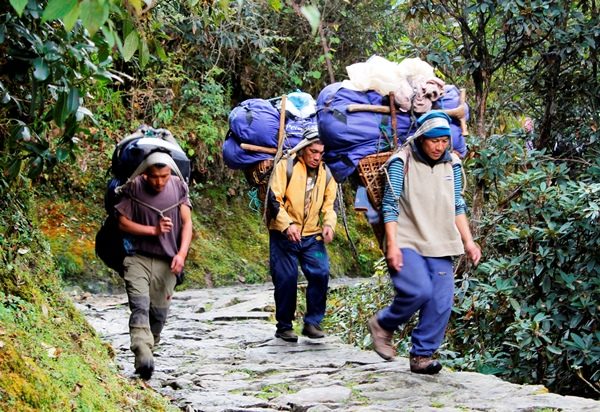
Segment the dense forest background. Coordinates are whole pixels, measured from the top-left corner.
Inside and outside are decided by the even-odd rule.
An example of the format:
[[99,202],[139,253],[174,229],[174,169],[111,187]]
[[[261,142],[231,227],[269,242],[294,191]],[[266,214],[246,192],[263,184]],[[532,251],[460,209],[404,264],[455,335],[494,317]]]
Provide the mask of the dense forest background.
[[[131,396],[136,384],[121,382],[105,363],[111,356],[61,290],[67,286],[106,290],[119,282],[93,255],[93,237],[103,218],[102,198],[114,143],[143,123],[172,130],[193,161],[194,240],[185,288],[268,281],[266,235],[257,212],[248,207],[248,187],[240,173],[225,168],[221,153],[230,109],[250,97],[272,98],[298,89],[316,96],[326,85],[346,78],[345,67],[376,54],[397,62],[416,56],[430,63],[444,82],[466,88],[470,110],[469,153],[464,162],[469,180],[467,189],[473,230],[484,252],[483,263],[475,269],[458,260],[456,308],[441,356],[449,367],[492,373],[518,383],[542,383],[554,392],[599,398],[600,392],[600,258],[600,182],[600,86],[598,73],[600,32],[596,0],[478,1],[297,1],[11,0],[0,5],[0,250],[0,406],[9,410],[54,409],[70,404],[82,409],[102,405],[108,408],[140,410],[168,408],[151,394]],[[390,297],[376,242],[365,219],[352,211],[353,182],[343,182],[348,237],[340,230],[331,248],[335,275],[378,276],[380,283],[335,296],[329,325],[358,345],[369,346],[365,326],[367,317]],[[103,391],[91,391],[87,383],[101,380]],[[408,344],[405,331],[396,343],[405,350]]]

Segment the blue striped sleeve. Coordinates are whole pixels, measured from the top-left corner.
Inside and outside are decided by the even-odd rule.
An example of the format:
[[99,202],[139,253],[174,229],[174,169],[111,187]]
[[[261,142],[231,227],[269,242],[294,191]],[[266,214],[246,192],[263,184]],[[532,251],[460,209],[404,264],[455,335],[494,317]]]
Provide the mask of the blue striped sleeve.
[[382,202],[383,223],[393,222],[397,221],[399,214],[399,199],[403,191],[404,173],[404,164],[402,160],[398,158],[392,160],[388,166],[387,171],[389,178],[385,177],[385,187]]
[[466,214],[467,206],[465,201],[462,195],[463,181],[462,167],[460,163],[455,163],[457,164],[453,164],[454,186],[455,208],[455,215]]

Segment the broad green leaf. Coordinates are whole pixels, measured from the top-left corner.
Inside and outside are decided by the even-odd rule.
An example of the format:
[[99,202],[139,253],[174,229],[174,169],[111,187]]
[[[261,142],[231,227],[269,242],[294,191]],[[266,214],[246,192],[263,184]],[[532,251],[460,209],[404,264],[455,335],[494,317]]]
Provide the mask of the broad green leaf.
[[141,68],[144,68],[147,64],[150,58],[150,54],[147,42],[145,38],[142,38],[140,42],[139,52],[140,54],[140,64]]
[[19,16],[21,16],[28,2],[28,0],[10,0],[10,3],[13,7]]
[[36,58],[33,63],[34,67],[34,74],[33,72],[35,79],[36,79],[40,81],[44,81],[48,78],[49,74],[49,68],[45,61],[41,58]]
[[30,163],[30,165],[28,175],[29,178],[34,178],[38,176],[42,173],[43,169],[44,162],[42,157],[38,156],[33,159]]
[[108,20],[110,6],[108,2],[104,0],[83,0],[80,4],[80,17],[85,28],[89,31],[92,37],[104,24]]
[[139,37],[136,31],[131,31],[125,40],[123,48],[123,58],[126,62],[130,60],[133,56],[138,48],[139,42]]
[[321,14],[316,6],[309,5],[301,7],[301,12],[308,21],[311,27],[312,31],[313,37],[317,32],[320,22]]
[[65,107],[67,112],[67,115],[69,115],[76,112],[79,107],[80,101],[80,94],[78,89],[76,88],[72,88],[69,93],[66,103]]
[[66,160],[69,156],[69,151],[63,148],[58,148],[56,151],[56,157],[59,162],[62,162]]
[[116,40],[115,42],[115,37],[114,33],[111,28],[107,26],[102,26],[101,30],[107,43],[109,47],[110,48],[114,47]]
[[22,162],[20,158],[16,158],[12,163],[9,168],[9,177],[11,180],[15,180],[19,173],[20,173],[21,169]]
[[55,105],[53,112],[53,118],[58,127],[62,127],[64,124],[64,120],[66,119],[67,115],[66,105],[67,97],[65,93],[61,93]]
[[42,18],[42,22],[50,21],[57,19],[61,19],[68,15],[72,10],[73,8],[77,7],[77,0],[49,0],[47,5],[43,13]]
[[167,55],[164,49],[161,44],[157,41],[154,42],[155,53],[158,58],[163,61],[166,61],[167,59]]
[[79,4],[77,4],[63,19],[64,26],[66,31],[71,31],[75,25],[79,17],[80,11]]
[[562,351],[561,349],[557,347],[552,345],[549,345],[546,347],[549,352],[559,355],[563,352]]

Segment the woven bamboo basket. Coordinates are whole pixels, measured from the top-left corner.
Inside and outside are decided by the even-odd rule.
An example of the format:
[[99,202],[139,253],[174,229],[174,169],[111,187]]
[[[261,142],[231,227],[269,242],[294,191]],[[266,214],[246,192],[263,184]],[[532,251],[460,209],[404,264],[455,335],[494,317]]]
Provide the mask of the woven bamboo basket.
[[393,142],[391,150],[377,153],[366,156],[359,160],[357,167],[358,173],[364,186],[366,187],[368,198],[375,209],[380,209],[385,187],[385,173],[382,167],[391,155],[398,144],[396,111],[394,93],[390,91],[389,96],[389,110],[391,121]]
[[366,156],[359,160],[357,167],[358,173],[364,186],[366,187],[368,197],[371,203],[376,209],[380,208],[383,196],[385,185],[385,173],[381,166],[386,162],[391,155],[393,151],[387,151]]
[[274,161],[271,159],[266,159],[255,164],[244,170],[244,174],[249,184],[254,187],[258,187],[258,195],[260,200],[263,202],[266,196],[267,188]]

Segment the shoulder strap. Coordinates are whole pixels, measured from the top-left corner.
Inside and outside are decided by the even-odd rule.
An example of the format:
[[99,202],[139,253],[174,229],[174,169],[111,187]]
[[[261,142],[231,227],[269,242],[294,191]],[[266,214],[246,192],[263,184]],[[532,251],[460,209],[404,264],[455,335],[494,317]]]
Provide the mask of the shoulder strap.
[[[287,158],[286,173],[286,179],[287,177],[286,186],[286,190],[293,172],[294,160],[296,158],[291,156]],[[332,173],[330,169],[327,165],[328,164],[324,164],[325,169],[326,173],[326,188],[328,185],[332,178]]]
[[289,183],[293,172],[294,160],[297,157],[289,156],[286,161],[287,162],[286,167],[286,190]]
[[131,200],[136,202],[143,206],[144,206],[156,212],[161,218],[164,217],[164,213],[177,207],[184,203],[182,202],[184,201],[180,201],[162,210],[157,208],[153,206],[148,203],[142,201],[133,196],[129,196]]

